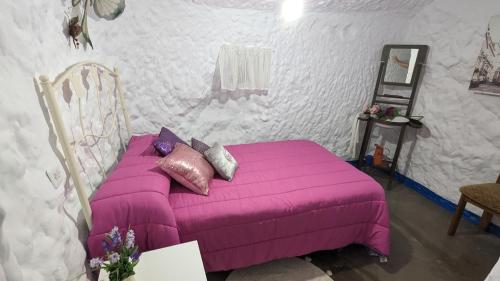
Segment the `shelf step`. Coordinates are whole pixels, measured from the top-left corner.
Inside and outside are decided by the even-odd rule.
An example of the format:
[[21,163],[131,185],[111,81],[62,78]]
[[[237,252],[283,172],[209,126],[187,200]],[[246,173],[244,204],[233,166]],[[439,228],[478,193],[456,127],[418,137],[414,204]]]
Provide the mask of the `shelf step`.
[[376,99],[375,102],[377,103],[390,104],[397,105],[408,106],[409,104],[405,102],[391,101],[387,101]]
[[410,100],[410,97],[407,97],[399,95],[381,94],[383,95],[377,95],[377,97],[386,98],[401,99],[406,100]]

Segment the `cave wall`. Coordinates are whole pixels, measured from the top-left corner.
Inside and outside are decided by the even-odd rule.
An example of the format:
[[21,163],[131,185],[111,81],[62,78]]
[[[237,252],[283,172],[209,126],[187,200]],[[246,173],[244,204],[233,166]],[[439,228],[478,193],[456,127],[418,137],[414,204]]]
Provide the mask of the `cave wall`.
[[[64,1],[26,1],[0,1],[0,101],[0,144],[2,148],[0,152],[0,280],[16,281],[25,280],[86,280],[84,261],[86,254],[82,243],[85,227],[78,213],[80,208],[78,199],[61,163],[61,150],[57,146],[57,141],[48,122],[46,108],[42,109],[43,100],[35,78],[42,74],[47,74],[52,79],[70,65],[79,61],[91,59],[112,65],[116,60],[112,54],[104,55],[101,50],[75,50],[63,33],[65,26],[65,13],[69,4]],[[55,179],[53,184],[46,175],[51,173]],[[99,39],[99,32],[94,32],[95,39]],[[102,25],[92,22],[92,28]]]

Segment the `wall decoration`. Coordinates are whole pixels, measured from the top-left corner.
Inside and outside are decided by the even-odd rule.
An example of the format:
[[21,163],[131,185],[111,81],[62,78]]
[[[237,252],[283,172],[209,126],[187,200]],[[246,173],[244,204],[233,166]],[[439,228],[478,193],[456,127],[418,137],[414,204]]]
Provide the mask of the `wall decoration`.
[[475,64],[473,74],[470,83],[469,89],[475,93],[479,93],[493,95],[500,95],[500,15],[496,15],[491,18],[484,36],[484,40],[479,55]]
[[73,8],[83,6],[83,15],[81,18],[81,22],[79,22],[80,16],[72,17],[69,23],[69,34],[72,38],[76,49],[80,46],[77,38],[80,33],[88,44],[93,48],[88,29],[88,15],[91,11],[91,6],[94,12],[97,17],[106,19],[107,20],[113,20],[122,14],[125,8],[125,0],[72,0],[72,4]]
[[75,48],[78,49],[80,44],[78,38],[78,37],[81,33],[82,29],[79,23],[79,18],[77,15],[69,20],[68,31],[69,35],[71,38],[73,42]]

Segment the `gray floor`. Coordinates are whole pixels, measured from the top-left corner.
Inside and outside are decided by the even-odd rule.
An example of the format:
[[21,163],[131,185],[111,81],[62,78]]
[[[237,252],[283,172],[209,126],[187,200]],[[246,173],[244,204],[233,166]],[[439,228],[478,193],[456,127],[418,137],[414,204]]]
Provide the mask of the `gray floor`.
[[[313,264],[324,270],[332,270],[334,281],[390,281],[394,280],[417,281],[449,280],[458,281],[483,281],[500,256],[500,238],[483,232],[469,222],[462,220],[455,236],[450,238],[446,233],[452,214],[408,188],[395,183],[390,190],[386,188],[386,195],[390,206],[391,222],[391,244],[392,250],[388,263],[380,264],[377,257],[370,257],[364,247],[355,245],[334,251],[323,251],[310,254]],[[216,272],[207,274],[208,281],[224,281],[230,272]],[[369,171],[384,187],[387,181],[386,177],[375,172]]]

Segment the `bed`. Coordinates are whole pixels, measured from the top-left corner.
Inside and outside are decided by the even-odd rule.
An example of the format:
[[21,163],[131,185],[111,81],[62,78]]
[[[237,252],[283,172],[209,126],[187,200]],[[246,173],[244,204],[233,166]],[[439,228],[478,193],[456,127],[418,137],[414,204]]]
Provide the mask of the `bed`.
[[[158,136],[151,134],[131,137],[116,165],[108,174],[89,202],[71,142],[65,134],[63,122],[51,101],[56,95],[51,83],[45,78],[40,80],[47,97],[51,113],[82,207],[90,231],[87,243],[90,257],[103,255],[101,243],[105,233],[116,225],[124,232],[130,227],[135,230],[138,244],[141,250],[145,251],[194,240],[198,241],[206,272],[240,268],[280,258],[302,255],[320,250],[337,249],[353,243],[365,245],[383,256],[389,255],[390,247],[389,215],[383,188],[376,181],[314,142],[305,140],[289,140],[224,146],[239,162],[239,168],[231,182],[216,177],[211,181],[209,196],[197,195],[179,185],[156,166],[157,156],[152,145]],[[130,125],[116,69],[110,74],[116,78],[118,93],[126,127],[130,134]],[[97,64],[88,62],[78,67],[102,67]]]
[[136,231],[140,249],[147,250],[194,240],[198,240],[206,271],[215,271],[239,268],[280,258],[302,255],[319,250],[339,248],[353,243],[364,244],[383,255],[389,255],[389,233],[387,208],[383,190],[377,182],[314,142],[298,140],[232,145],[226,147],[237,160],[240,166],[231,183],[217,177],[211,183],[209,196],[200,196],[174,182],[155,165],[158,159],[151,147],[156,135],[134,136],[126,153],[118,165],[98,191],[91,202],[93,217],[93,227],[87,240],[91,256],[102,256],[101,243],[104,234],[115,225],[124,230],[130,226]]

